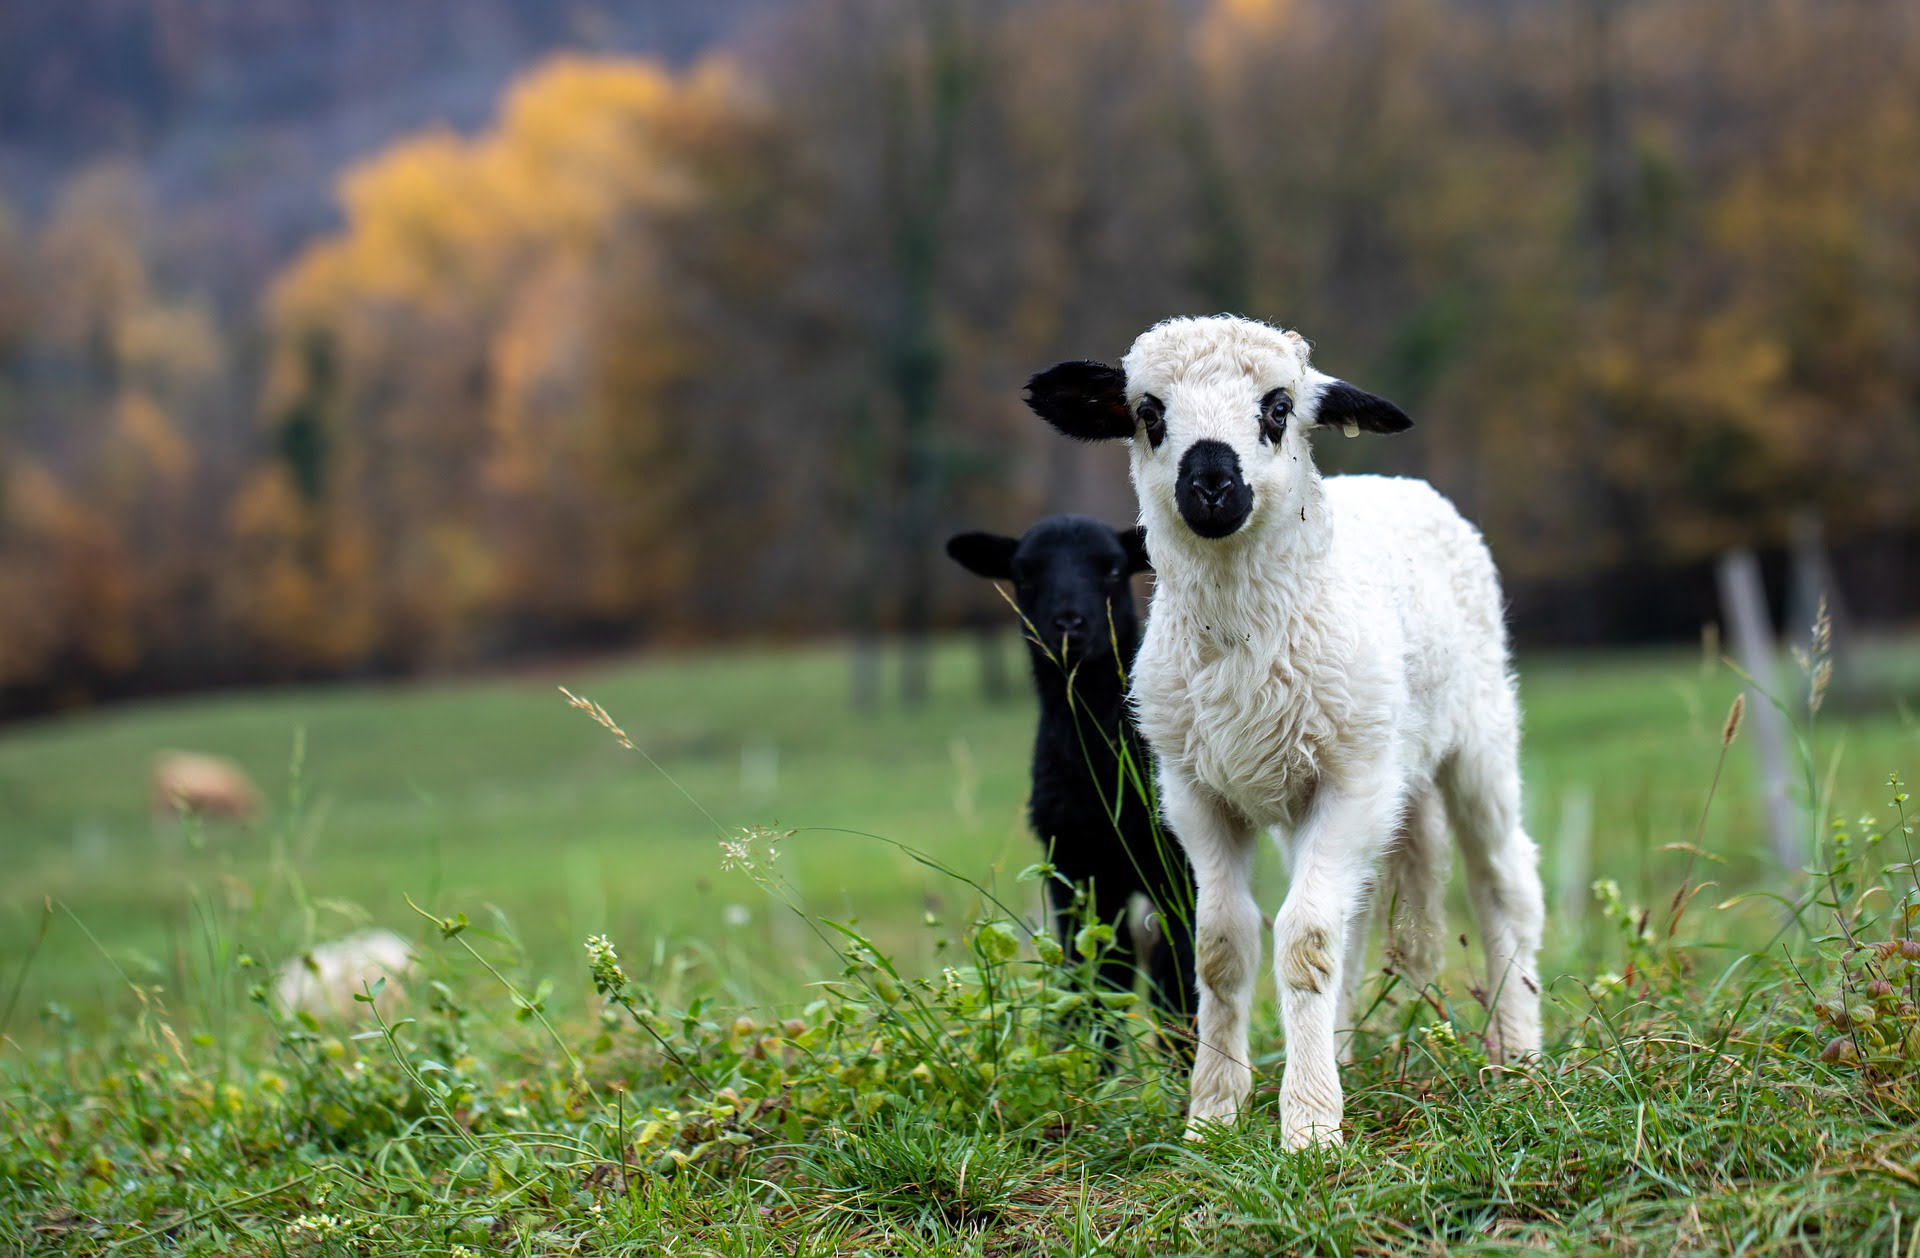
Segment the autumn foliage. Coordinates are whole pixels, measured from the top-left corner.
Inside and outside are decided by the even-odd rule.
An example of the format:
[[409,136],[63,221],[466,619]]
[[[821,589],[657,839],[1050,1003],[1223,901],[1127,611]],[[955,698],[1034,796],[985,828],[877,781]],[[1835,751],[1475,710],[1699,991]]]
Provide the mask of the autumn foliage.
[[197,288],[133,169],[103,166],[73,180],[38,222],[0,217],[0,689],[19,705],[63,702],[134,686],[441,667],[564,643],[925,626],[979,610],[972,591],[937,580],[929,540],[950,523],[1013,527],[1039,508],[1128,509],[1116,466],[1052,442],[1017,406],[1025,373],[1060,356],[1115,356],[1139,327],[1169,313],[1235,309],[1307,329],[1328,366],[1400,401],[1421,423],[1402,445],[1340,446],[1336,459],[1430,476],[1481,522],[1517,583],[1696,563],[1731,543],[1775,541],[1796,508],[1820,508],[1832,537],[1914,536],[1920,522],[1920,18],[1908,6],[1793,0],[1589,0],[1577,5],[1333,0],[1070,0],[914,4],[804,3],[772,30],[684,69],[631,58],[555,55],[507,88],[488,127],[406,136],[341,175],[340,224],[263,278],[257,304],[222,309]]

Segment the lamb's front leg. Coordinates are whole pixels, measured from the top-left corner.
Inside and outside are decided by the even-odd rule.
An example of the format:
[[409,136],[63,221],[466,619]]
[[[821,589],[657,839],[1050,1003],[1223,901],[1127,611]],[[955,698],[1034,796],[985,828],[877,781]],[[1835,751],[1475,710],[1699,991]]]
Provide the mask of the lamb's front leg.
[[1283,1139],[1293,1148],[1340,1141],[1343,1099],[1338,1073],[1336,1036],[1349,964],[1357,962],[1346,942],[1353,919],[1364,916],[1366,888],[1396,818],[1398,794],[1386,789],[1354,791],[1323,785],[1295,838],[1293,875],[1287,897],[1275,919],[1275,969],[1284,1029],[1286,1054],[1280,1094]]
[[1199,1137],[1208,1123],[1233,1121],[1252,1086],[1249,1044],[1249,1021],[1260,952],[1260,911],[1252,895],[1253,827],[1167,769],[1161,773],[1162,808],[1189,859],[1195,878],[1195,968],[1199,989],[1195,1052],[1188,1111],[1187,1138]]

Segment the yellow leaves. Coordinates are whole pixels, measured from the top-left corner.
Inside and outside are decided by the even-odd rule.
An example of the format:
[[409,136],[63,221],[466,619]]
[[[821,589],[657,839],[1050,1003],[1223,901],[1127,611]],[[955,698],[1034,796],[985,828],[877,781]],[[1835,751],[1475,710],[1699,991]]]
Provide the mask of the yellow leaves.
[[1789,363],[1787,349],[1775,333],[1735,314],[1709,320],[1700,331],[1693,354],[1669,368],[1668,393],[1677,411],[1699,415],[1722,415],[1757,434],[1769,429],[1768,417],[1780,416],[1790,398],[1785,387]]
[[1215,20],[1245,31],[1264,34],[1273,32],[1285,26],[1292,18],[1295,8],[1294,0],[1216,0],[1209,16]]
[[347,173],[342,182],[341,198],[349,224],[346,234],[311,246],[275,284],[269,303],[281,322],[337,312],[356,303],[412,305],[426,310],[470,295],[472,284],[461,282],[460,269],[488,255],[482,248],[494,234],[499,210],[491,204],[492,192],[476,174],[469,143],[450,131],[436,130],[399,143]]
[[495,584],[495,565],[483,538],[467,527],[453,522],[440,522],[429,527],[425,540],[428,556],[427,571],[434,575],[430,609],[458,613],[483,605]]
[[[627,508],[607,497],[608,467],[624,467],[666,407],[657,401],[691,369],[672,319],[672,259],[657,230],[704,204],[754,108],[731,70],[718,61],[681,73],[645,60],[561,56],[537,66],[510,89],[493,126],[470,137],[439,128],[404,139],[351,170],[340,182],[345,230],[308,248],[275,282],[268,307],[275,338],[260,413],[282,433],[292,414],[323,427],[329,468],[322,502],[307,507],[279,474],[251,484],[235,502],[231,524],[260,583],[293,613],[255,599],[242,618],[272,642],[312,641],[306,622],[324,597],[329,607],[378,607],[411,654],[458,653],[470,624],[499,608],[577,613],[584,602],[602,616],[633,605],[632,534],[604,523]],[[359,565],[336,556],[368,527],[389,541]],[[610,369],[622,383],[617,424],[601,404]],[[314,344],[327,346],[325,371],[315,370]],[[609,308],[645,312],[624,323]]]
[[699,193],[679,149],[687,138],[739,106],[732,73],[716,62],[678,78],[656,64],[640,60],[564,56],[539,66],[512,88],[497,128],[469,140],[442,128],[400,142],[346,174],[340,192],[349,227],[344,235],[311,248],[278,283],[272,305],[282,321],[332,311],[355,301],[404,304],[426,313],[460,313],[475,300],[496,301],[513,287],[526,262],[565,253],[583,261],[599,250],[624,217],[640,211],[686,207]]
[[0,636],[0,685],[42,678],[49,659],[80,660],[110,673],[130,666],[140,654],[130,613],[136,596],[135,580],[125,546],[112,521],[43,466],[27,458],[15,456],[0,464],[0,498],[7,506],[8,544],[0,549],[0,606],[7,609]]
[[1194,55],[1203,71],[1210,77],[1237,78],[1249,52],[1269,45],[1295,24],[1296,0],[1214,0],[1198,23],[1193,36]]
[[29,458],[15,456],[0,464],[0,497],[7,503],[9,524],[29,534],[55,534],[70,531],[84,518],[84,510],[68,493],[57,478],[41,464]]
[[154,383],[165,382],[181,386],[205,386],[216,382],[226,366],[220,331],[204,303],[190,300],[167,304],[152,302],[127,311],[115,331],[116,352],[124,368]]
[[192,446],[178,433],[159,404],[148,394],[138,391],[123,392],[115,411],[115,434],[146,471],[152,471],[169,489],[183,486],[196,463]]
[[59,282],[42,284],[37,319],[46,335],[55,342],[81,347],[110,325],[118,313],[138,308],[149,299],[149,277],[140,246],[145,210],[137,177],[131,169],[113,164],[89,169],[66,184],[39,241],[40,271]]
[[33,332],[47,349],[89,365],[106,368],[119,387],[147,395],[138,401],[125,394],[100,413],[124,427],[123,408],[157,405],[175,411],[204,401],[225,382],[227,366],[218,322],[204,300],[160,290],[146,252],[148,212],[138,174],[118,165],[103,165],[77,176],[66,186],[37,242],[33,297]]
[[592,337],[590,277],[584,267],[557,261],[532,276],[515,295],[488,345],[493,385],[488,399],[489,457],[483,472],[490,488],[503,493],[521,494],[537,492],[548,480],[543,474],[557,461],[572,453],[556,425],[542,422],[552,410],[570,410],[581,406],[582,356]]
[[229,524],[234,534],[243,541],[258,539],[276,539],[293,535],[302,525],[304,514],[297,494],[288,479],[276,469],[265,469],[255,474],[238,493],[229,511]]
[[225,584],[226,617],[265,653],[301,667],[344,665],[362,657],[377,641],[379,625],[370,584],[376,550],[364,521],[344,515],[322,518],[307,507],[280,467],[259,469],[242,488],[229,510],[229,528],[237,544],[232,559],[246,579]]
[[567,57],[552,59],[512,90],[496,141],[489,147],[490,173],[501,188],[535,193],[521,208],[528,224],[580,242],[598,235],[610,213],[621,207],[685,204],[698,191],[672,155],[675,115],[703,108],[708,81],[696,76],[679,85],[662,67],[644,62]]

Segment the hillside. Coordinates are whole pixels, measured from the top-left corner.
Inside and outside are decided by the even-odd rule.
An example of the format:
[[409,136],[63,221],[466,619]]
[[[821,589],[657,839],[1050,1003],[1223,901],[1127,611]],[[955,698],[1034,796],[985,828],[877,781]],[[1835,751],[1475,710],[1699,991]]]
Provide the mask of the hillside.
[[467,129],[484,122],[504,85],[539,58],[561,49],[649,54],[681,63],[756,14],[777,8],[783,0],[597,0],[559,5],[542,0],[284,0],[271,4],[225,4],[202,0],[66,0],[0,6],[0,187],[15,210],[31,218],[43,210],[59,181],[91,163],[118,159],[140,168],[165,217],[220,224],[218,231],[184,233],[174,267],[210,280],[228,302],[252,297],[267,270],[338,219],[333,188],[342,169],[402,135],[439,122]]

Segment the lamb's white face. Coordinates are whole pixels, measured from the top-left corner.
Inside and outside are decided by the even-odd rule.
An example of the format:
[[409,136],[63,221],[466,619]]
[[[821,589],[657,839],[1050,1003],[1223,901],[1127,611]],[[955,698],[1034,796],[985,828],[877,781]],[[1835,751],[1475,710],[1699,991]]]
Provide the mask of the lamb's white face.
[[1303,510],[1314,473],[1306,432],[1319,425],[1378,432],[1400,432],[1412,423],[1392,404],[1312,369],[1303,337],[1251,319],[1220,317],[1167,319],[1138,338],[1118,369],[1094,362],[1063,363],[1032,378],[1028,404],[1063,433],[1085,440],[1120,438],[1130,441],[1132,472],[1149,532],[1178,529],[1214,542],[1256,533]]
[[1309,368],[1307,344],[1299,335],[1246,320],[1213,318],[1168,321],[1140,336],[1123,361],[1127,400],[1138,422],[1130,441],[1132,474],[1150,527],[1185,527],[1202,538],[1221,539],[1256,529],[1261,519],[1293,508],[1314,471],[1303,430],[1312,423],[1320,392],[1332,381]]

